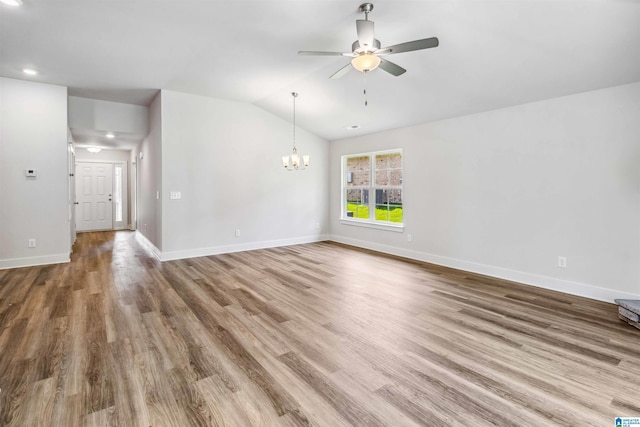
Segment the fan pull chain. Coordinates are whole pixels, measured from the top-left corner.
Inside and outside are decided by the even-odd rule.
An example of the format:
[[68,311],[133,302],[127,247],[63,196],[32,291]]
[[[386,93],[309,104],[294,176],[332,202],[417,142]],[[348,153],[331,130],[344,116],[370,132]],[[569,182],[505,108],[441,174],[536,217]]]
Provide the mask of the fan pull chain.
[[368,106],[367,87],[367,76],[368,72],[366,71],[364,71],[364,92],[363,90],[364,96],[364,103],[365,107]]

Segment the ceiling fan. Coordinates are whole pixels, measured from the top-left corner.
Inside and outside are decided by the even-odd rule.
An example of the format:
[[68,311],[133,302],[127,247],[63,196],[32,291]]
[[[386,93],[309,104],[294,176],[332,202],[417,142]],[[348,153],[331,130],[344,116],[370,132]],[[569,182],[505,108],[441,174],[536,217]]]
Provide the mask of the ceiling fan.
[[382,48],[379,40],[374,38],[374,22],[367,19],[368,15],[373,9],[373,3],[364,3],[360,5],[359,10],[365,14],[365,20],[356,20],[357,39],[352,45],[352,52],[343,53],[339,52],[313,51],[298,51],[299,55],[341,56],[352,57],[351,63],[346,65],[331,76],[330,78],[335,79],[339,78],[346,74],[352,67],[362,72],[366,73],[375,69],[379,66],[383,70],[395,76],[399,76],[407,71],[398,65],[381,57],[388,55],[419,50],[437,47],[439,44],[438,38],[434,37],[402,43]]

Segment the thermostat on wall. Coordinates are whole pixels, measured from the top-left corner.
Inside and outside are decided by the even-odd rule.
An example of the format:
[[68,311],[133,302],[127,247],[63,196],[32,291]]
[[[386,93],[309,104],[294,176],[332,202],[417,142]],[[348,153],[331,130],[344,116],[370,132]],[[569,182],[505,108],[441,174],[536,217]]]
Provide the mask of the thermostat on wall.
[[34,169],[26,169],[25,172],[26,177],[36,177],[37,175],[37,171]]

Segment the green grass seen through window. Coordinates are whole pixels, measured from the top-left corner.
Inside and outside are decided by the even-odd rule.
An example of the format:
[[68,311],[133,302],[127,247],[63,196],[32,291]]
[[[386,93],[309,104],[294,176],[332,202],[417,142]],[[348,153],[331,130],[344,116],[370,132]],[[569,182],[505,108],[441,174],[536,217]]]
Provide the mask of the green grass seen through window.
[[347,206],[347,212],[351,212],[353,213],[352,217],[354,218],[367,219],[369,218],[369,206],[367,205],[362,205],[354,203],[348,203]]
[[[397,207],[393,207],[388,210],[385,208],[376,208],[375,219],[379,221],[386,221],[398,223],[403,223],[403,210],[401,206]],[[347,203],[347,212],[353,212],[353,218],[365,219],[369,218],[369,205],[362,205],[355,203]]]

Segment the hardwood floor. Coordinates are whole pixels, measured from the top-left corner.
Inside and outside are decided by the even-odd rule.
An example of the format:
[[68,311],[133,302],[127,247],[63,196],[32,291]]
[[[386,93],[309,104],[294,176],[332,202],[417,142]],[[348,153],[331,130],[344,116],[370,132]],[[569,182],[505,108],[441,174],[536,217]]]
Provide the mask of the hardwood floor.
[[412,262],[331,243],[318,243],[159,263],[142,249],[131,232],[80,233],[71,263],[0,271],[0,426],[168,426],[215,425],[238,426],[355,425],[378,426],[481,426],[614,425],[615,416],[640,416],[640,331],[620,321],[613,305],[416,262]]

